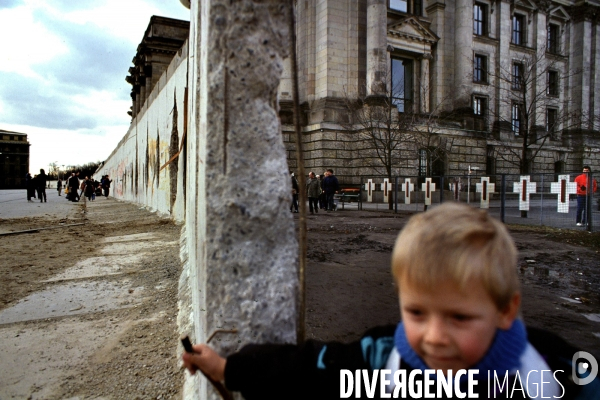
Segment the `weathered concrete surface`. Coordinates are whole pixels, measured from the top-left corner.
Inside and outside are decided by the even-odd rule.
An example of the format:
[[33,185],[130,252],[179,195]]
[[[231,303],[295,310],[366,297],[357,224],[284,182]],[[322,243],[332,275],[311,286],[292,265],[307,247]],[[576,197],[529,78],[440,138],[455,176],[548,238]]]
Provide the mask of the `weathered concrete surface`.
[[[296,342],[297,243],[289,207],[291,188],[277,110],[277,90],[289,44],[289,7],[280,1],[230,2],[213,0],[191,5],[190,53],[195,53],[197,62],[191,75],[199,82],[192,103],[188,165],[196,165],[196,175],[190,167],[189,195],[187,204],[186,231],[189,254],[182,281],[189,280],[191,300],[182,299],[182,309],[186,310],[186,302],[193,304],[192,317],[180,320],[184,328],[193,325],[195,341],[203,341],[217,329],[238,329],[238,334],[221,334],[212,344],[221,354],[227,354],[250,342]],[[204,398],[216,396],[203,379],[198,386],[190,385],[186,396]]]

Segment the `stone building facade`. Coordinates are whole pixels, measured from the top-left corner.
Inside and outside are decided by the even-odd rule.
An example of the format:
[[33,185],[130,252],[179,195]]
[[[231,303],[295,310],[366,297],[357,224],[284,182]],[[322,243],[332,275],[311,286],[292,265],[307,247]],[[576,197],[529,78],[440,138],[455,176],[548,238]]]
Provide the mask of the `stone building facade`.
[[181,51],[182,46],[189,36],[189,22],[165,17],[152,16],[142,40],[138,46],[136,54],[132,61],[133,66],[129,68],[129,74],[126,78],[127,82],[132,85],[131,95],[132,101],[132,107],[128,113],[133,117],[138,114],[163,74],[167,69],[176,54]]
[[[297,68],[305,167],[318,173],[333,167],[337,176],[346,183],[359,183],[361,175],[382,174],[381,163],[365,139],[364,130],[347,106],[352,103],[363,109],[391,103],[390,122],[400,130],[419,132],[423,140],[398,139],[397,156],[391,162],[392,174],[407,175],[429,174],[462,175],[472,166],[489,174],[530,172],[578,172],[585,163],[600,168],[600,137],[597,127],[600,114],[600,79],[599,3],[539,0],[498,1],[494,0],[298,0],[296,4]],[[297,168],[292,120],[292,72],[288,62],[279,93],[283,131],[291,171]],[[413,123],[401,126],[397,123],[409,114]]]
[[27,138],[27,134],[17,132],[2,130],[0,128],[0,189],[19,189],[25,187],[25,177],[29,170],[29,164],[30,144]]

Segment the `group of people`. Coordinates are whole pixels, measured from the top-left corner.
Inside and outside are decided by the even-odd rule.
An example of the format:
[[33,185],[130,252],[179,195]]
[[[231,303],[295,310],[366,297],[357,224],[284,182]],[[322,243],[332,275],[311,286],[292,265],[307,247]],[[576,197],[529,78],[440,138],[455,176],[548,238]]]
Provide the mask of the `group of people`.
[[[66,183],[67,200],[75,202],[79,201],[82,195],[90,201],[94,201],[98,195],[108,197],[110,192],[110,186],[112,182],[108,175],[103,175],[100,181],[98,181],[87,176],[82,180],[79,179],[79,172],[74,172],[68,179]],[[57,187],[60,196],[62,185],[60,181]]]
[[[334,199],[334,195],[340,191],[339,182],[335,176],[332,169],[328,169],[321,175],[315,175],[314,171],[309,172],[306,184],[306,191],[309,203],[309,208],[310,214],[318,213],[320,208],[327,211],[336,211],[336,206]],[[291,173],[292,187],[292,203],[289,210],[298,214],[298,199],[299,185],[294,173]]]
[[[74,171],[64,184],[60,178],[57,182],[57,188],[58,196],[62,196],[63,186],[66,195],[66,199],[74,202],[78,202],[83,194],[89,201],[94,201],[97,196],[103,196],[108,197],[110,192],[110,188],[112,181],[107,174],[102,177],[100,182],[87,176],[82,180],[79,179],[80,173]],[[27,198],[29,202],[33,202],[32,198],[36,198],[36,193],[41,202],[47,202],[46,190],[46,184],[49,178],[45,173],[44,169],[40,169],[40,174],[36,175],[33,178],[30,173],[26,173],[26,178]]]
[[44,169],[40,169],[40,173],[35,175],[34,174],[33,178],[29,172],[26,174],[25,181],[27,193],[27,198],[28,202],[33,202],[32,198],[36,198],[40,200],[40,202],[47,202],[46,190],[46,185],[48,178],[46,174]]

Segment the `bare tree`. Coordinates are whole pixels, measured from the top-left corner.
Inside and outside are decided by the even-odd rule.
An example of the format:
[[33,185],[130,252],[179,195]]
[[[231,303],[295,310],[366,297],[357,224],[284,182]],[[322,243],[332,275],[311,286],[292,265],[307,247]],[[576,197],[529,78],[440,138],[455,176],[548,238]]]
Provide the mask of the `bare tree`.
[[[495,135],[488,140],[498,148],[497,156],[518,168],[521,174],[530,173],[533,162],[549,140],[556,140],[560,138],[560,132],[581,124],[582,116],[580,112],[569,108],[569,101],[565,88],[570,78],[582,71],[569,71],[567,63],[563,58],[546,56],[546,48],[536,53],[524,53],[518,58],[501,62],[495,72],[490,72],[489,82],[497,97],[497,104],[489,110],[488,116]],[[513,138],[519,140],[519,146],[515,146]]]
[[[436,105],[432,111],[420,112],[413,100],[414,88],[405,86],[405,80],[392,79],[391,74],[387,80],[389,90],[376,96],[353,98],[345,95],[345,104],[348,115],[348,119],[344,126],[347,131],[356,133],[357,141],[362,142],[361,151],[363,162],[379,174],[386,176],[391,183],[394,171],[414,160],[419,160],[424,151],[426,161],[424,175],[431,176],[433,167],[438,161],[443,160],[452,148],[452,140],[440,133],[444,118],[439,116],[443,101]],[[430,89],[429,83],[417,82],[420,93],[426,94]],[[393,207],[392,197],[389,195],[389,208]],[[423,94],[423,98],[430,97]]]

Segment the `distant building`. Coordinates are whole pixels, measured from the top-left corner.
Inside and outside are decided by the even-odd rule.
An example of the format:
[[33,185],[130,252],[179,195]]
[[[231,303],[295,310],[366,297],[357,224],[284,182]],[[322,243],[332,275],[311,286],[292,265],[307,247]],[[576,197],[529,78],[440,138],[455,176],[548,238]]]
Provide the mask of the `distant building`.
[[129,68],[129,75],[126,80],[132,87],[131,95],[132,101],[132,107],[128,113],[133,117],[137,115],[155,86],[169,65],[174,56],[181,48],[189,35],[189,22],[165,17],[152,16],[142,40],[137,49],[137,53],[131,62],[135,65]]
[[[355,0],[341,1],[297,0],[296,5],[297,71],[305,168],[320,172],[331,167],[344,182],[357,182],[365,175],[380,175],[385,168],[378,155],[387,145],[365,137],[365,125],[387,124],[385,120],[357,121],[348,104],[363,110],[391,103],[389,118],[394,125],[405,117],[418,122],[402,129],[416,133],[401,142],[389,156],[391,175],[447,176],[465,174],[472,167],[486,174],[557,173],[580,170],[583,164],[600,169],[600,97],[600,61],[599,6],[594,2],[518,0],[513,1],[465,0]],[[153,16],[133,61],[127,81],[133,86],[131,115],[135,118],[173,56],[179,51],[189,34],[188,22]],[[289,58],[283,61],[283,74],[278,93],[284,142],[288,151],[288,163],[291,170],[297,169],[292,117],[292,72]]]
[[[488,174],[531,172],[557,173],[578,170],[585,164],[600,166],[600,136],[597,125],[600,115],[600,83],[598,2],[517,0],[513,1],[465,0],[361,0],[339,1],[298,0],[296,4],[297,68],[305,167],[319,172],[330,167],[346,181],[376,172],[373,167],[381,164],[369,143],[358,132],[365,123],[349,120],[348,101],[367,107],[387,101],[394,105],[392,119],[409,113],[422,121],[434,121],[435,139],[446,146],[435,153],[426,140],[410,140],[396,148],[397,161],[392,164],[392,174],[417,175],[443,175],[464,174],[471,165]],[[291,121],[292,98],[291,71],[287,62],[279,95],[284,135],[291,169],[297,168]]]
[[25,175],[29,172],[29,164],[30,144],[27,138],[27,134],[3,130],[0,129],[0,189],[13,189],[24,188]]

